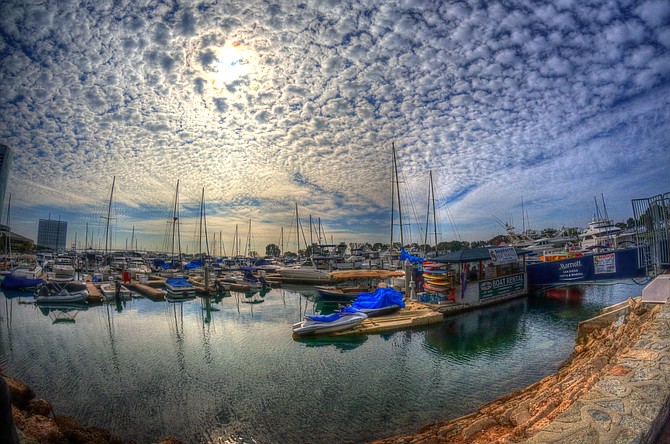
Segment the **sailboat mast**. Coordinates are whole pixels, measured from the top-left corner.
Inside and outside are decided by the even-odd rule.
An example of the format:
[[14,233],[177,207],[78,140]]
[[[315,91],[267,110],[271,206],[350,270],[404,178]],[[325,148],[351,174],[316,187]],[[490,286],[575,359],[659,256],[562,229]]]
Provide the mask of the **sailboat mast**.
[[393,160],[394,170],[396,185],[397,198],[398,204],[399,228],[400,234],[400,239],[401,247],[404,246],[403,229],[402,215],[401,206],[400,193],[398,179],[398,175],[397,160],[395,147],[393,142]]
[[106,219],[105,240],[105,254],[108,258],[109,252],[109,239],[110,235],[109,230],[109,225],[111,217],[111,209],[112,205],[113,193],[115,185],[115,176],[113,176],[113,181],[111,189],[107,215]]
[[177,231],[177,223],[179,217],[178,214],[178,200],[179,178],[177,181],[173,208],[172,227],[172,237],[171,254],[173,265],[174,267],[175,253],[175,237],[178,236]]
[[390,235],[390,244],[389,251],[391,251],[393,246],[394,217],[395,201],[395,149],[393,144],[392,161],[392,178],[391,183],[392,181],[391,194],[391,214]]
[[203,223],[204,211],[204,187],[203,187],[201,195],[200,213],[199,230],[199,250],[200,260],[203,261],[202,246]]
[[14,268],[12,264],[12,260],[11,239],[11,228],[10,221],[11,199],[11,195],[10,193],[8,201],[7,216],[6,224],[8,228],[7,241],[8,256],[10,263],[10,269],[12,272]]
[[298,210],[297,201],[295,204],[296,225],[297,245],[297,251],[298,259],[300,256],[300,252],[299,254],[300,246],[300,238],[299,221]]
[[437,234],[436,217],[435,196],[434,189],[434,185],[432,177],[432,171],[430,171],[430,184],[432,200],[433,214],[434,236],[436,252],[436,256],[437,254],[437,247],[438,243]]

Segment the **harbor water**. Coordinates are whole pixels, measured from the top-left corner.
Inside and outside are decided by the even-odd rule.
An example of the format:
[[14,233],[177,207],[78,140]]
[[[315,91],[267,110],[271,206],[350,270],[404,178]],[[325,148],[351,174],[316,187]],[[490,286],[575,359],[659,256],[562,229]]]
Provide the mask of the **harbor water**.
[[290,327],[307,313],[328,311],[334,308],[318,301],[314,287],[293,286],[249,294],[230,292],[215,300],[199,298],[180,303],[155,302],[145,298],[80,307],[41,308],[31,303],[32,293],[0,293],[0,362],[6,373],[25,381],[39,397],[52,402],[55,414],[75,416],[83,425],[102,427],[126,440],[150,443],[169,435],[187,443],[305,443],[357,443],[401,433],[412,433],[427,423],[452,419],[472,412],[479,406],[539,380],[557,370],[573,351],[578,323],[596,314],[599,309],[642,294],[642,287],[628,280],[537,293],[499,305],[449,317],[437,325],[379,335],[293,340]]

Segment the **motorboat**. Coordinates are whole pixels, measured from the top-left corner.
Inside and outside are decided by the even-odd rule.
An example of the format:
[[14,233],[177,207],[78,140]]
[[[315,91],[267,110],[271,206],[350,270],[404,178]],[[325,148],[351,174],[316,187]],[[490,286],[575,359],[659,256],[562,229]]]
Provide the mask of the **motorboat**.
[[[117,297],[117,282],[107,282],[100,285],[100,290],[103,294],[108,300],[113,299]],[[118,297],[122,300],[130,300],[132,297],[132,293],[130,289],[118,282],[119,288]]]
[[47,303],[47,304],[62,303],[74,303],[87,302],[89,294],[85,283],[77,282],[44,282],[36,287],[35,294],[35,299],[38,304]]
[[293,325],[292,329],[294,334],[299,336],[314,335],[336,332],[346,330],[358,325],[368,318],[368,315],[350,307],[346,307],[334,313],[326,315],[306,315],[302,321]]
[[60,255],[55,258],[52,267],[52,271],[56,277],[64,279],[74,279],[75,271],[74,261],[70,256]]
[[195,297],[195,287],[186,279],[182,277],[173,277],[166,279],[165,285],[166,289],[166,299],[186,299]]
[[330,282],[329,271],[331,270],[319,268],[314,258],[309,258],[301,264],[289,267],[282,267],[276,270],[283,281],[310,283],[326,283]]
[[595,218],[588,224],[588,228],[581,233],[579,235],[581,246],[584,250],[595,247],[614,247],[616,238],[622,231],[622,229],[614,225],[613,221],[605,218]]
[[45,282],[40,276],[43,276],[42,267],[38,265],[33,267],[29,266],[20,266],[12,270],[10,274],[6,275],[0,283],[0,288],[4,290],[19,290],[23,289],[34,288]]
[[315,287],[319,295],[323,300],[344,301],[351,301],[355,300],[359,293],[369,291],[370,287],[361,285],[357,286],[342,286],[338,285],[332,286],[317,286]]
[[5,276],[0,284],[0,288],[4,290],[18,290],[25,289],[34,288],[45,282],[43,279],[34,279],[18,277],[12,274]]

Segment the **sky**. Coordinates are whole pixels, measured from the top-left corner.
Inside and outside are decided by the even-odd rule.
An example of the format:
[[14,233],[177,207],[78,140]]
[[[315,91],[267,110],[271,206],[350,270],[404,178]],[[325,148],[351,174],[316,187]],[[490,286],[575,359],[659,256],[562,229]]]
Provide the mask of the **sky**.
[[[665,0],[631,1],[327,1],[281,2],[253,1],[4,1],[0,6],[0,142],[13,149],[14,158],[2,215],[6,218],[9,194],[11,231],[36,240],[39,218],[68,221],[68,245],[104,247],[108,219],[112,248],[169,249],[176,196],[182,251],[198,249],[203,213],[211,249],[264,251],[268,243],[296,249],[296,206],[306,241],[386,243],[399,240],[399,212],[403,217],[404,242],[486,240],[505,232],[497,220],[525,228],[585,227],[598,210],[618,222],[632,217],[631,200],[670,192],[670,3]],[[391,196],[394,182],[400,192],[400,206]],[[397,155],[397,181],[392,160],[394,147]]]

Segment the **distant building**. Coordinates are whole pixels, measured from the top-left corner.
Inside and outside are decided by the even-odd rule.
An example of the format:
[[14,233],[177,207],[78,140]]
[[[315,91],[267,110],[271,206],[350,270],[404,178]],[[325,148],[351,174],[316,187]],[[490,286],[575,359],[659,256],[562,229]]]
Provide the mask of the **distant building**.
[[5,197],[13,156],[11,149],[7,145],[0,144],[0,224],[5,224]]
[[46,219],[39,219],[37,244],[39,247],[48,248],[54,251],[60,251],[65,250],[67,233],[67,222],[65,221]]

